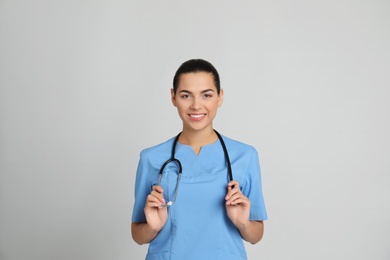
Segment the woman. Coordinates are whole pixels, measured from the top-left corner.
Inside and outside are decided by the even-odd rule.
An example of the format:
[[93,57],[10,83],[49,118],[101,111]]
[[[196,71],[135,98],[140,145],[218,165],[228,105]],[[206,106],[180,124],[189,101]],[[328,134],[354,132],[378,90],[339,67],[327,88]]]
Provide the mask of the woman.
[[[132,237],[139,244],[150,243],[146,259],[197,259],[221,259],[226,260],[247,259],[243,240],[254,244],[260,241],[263,235],[263,220],[267,219],[261,187],[260,170],[257,151],[252,147],[218,134],[213,128],[213,121],[223,101],[223,95],[217,70],[208,61],[197,59],[187,61],[181,65],[175,74],[171,91],[172,103],[177,109],[183,124],[183,128],[177,139],[173,138],[163,143],[142,151],[137,171],[135,190],[135,201],[132,219]],[[167,163],[161,174],[163,181],[159,180],[159,173],[163,164],[171,157],[178,159]],[[229,165],[232,169],[232,180],[229,180]],[[178,174],[181,165],[182,172],[180,181]],[[223,144],[228,149],[225,155]]]

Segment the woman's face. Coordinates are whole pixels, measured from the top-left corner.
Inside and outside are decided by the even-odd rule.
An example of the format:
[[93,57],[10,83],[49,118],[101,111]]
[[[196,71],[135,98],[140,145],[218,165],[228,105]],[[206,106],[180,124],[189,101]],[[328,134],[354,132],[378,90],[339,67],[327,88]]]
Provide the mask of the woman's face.
[[177,107],[179,115],[183,122],[183,130],[197,131],[207,129],[212,129],[212,122],[216,115],[218,107],[222,105],[223,97],[223,90],[221,89],[219,95],[217,92],[213,77],[211,73],[203,72],[197,72],[193,73],[185,73],[180,76],[178,87],[175,94],[173,88],[171,91],[172,102],[175,107]]

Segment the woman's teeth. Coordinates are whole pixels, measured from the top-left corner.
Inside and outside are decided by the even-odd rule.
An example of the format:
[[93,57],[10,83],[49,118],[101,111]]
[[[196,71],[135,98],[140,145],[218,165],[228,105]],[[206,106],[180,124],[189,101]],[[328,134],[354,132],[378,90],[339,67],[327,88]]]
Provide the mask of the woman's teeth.
[[190,117],[196,118],[200,118],[204,116],[204,114],[200,114],[202,115],[190,115]]

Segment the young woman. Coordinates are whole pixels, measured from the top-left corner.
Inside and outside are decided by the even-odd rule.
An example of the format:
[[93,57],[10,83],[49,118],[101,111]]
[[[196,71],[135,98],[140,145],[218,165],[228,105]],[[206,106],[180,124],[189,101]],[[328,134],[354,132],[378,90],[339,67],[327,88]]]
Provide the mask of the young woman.
[[181,65],[175,74],[171,91],[172,103],[177,109],[183,124],[183,130],[177,137],[142,151],[137,171],[135,190],[135,201],[132,219],[132,237],[139,244],[150,243],[146,259],[154,260],[158,259],[197,260],[201,259],[224,260],[247,259],[243,240],[254,244],[260,241],[263,235],[263,222],[267,217],[262,192],[259,161],[257,151],[251,146],[233,140],[221,135],[213,129],[213,121],[223,101],[223,95],[217,70],[208,61],[198,59],[187,61]]

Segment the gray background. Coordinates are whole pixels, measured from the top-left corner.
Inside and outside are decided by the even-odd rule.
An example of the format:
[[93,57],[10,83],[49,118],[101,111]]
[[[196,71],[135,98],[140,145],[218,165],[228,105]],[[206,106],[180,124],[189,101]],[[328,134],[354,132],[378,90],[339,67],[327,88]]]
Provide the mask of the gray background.
[[263,176],[264,192],[269,215],[263,241],[254,246],[247,244],[249,259],[390,259],[390,115],[390,2],[386,0],[290,1],[286,0],[262,1],[65,1],[0,0],[0,260],[89,259],[143,259],[148,246],[138,246],[132,241],[129,230],[136,168],[140,150],[173,137],[181,129],[181,122],[174,107],[170,104],[170,88],[174,72],[183,61],[192,58],[204,58],[212,62],[220,72],[225,93],[225,100],[214,125],[223,134],[255,146],[259,152]]

